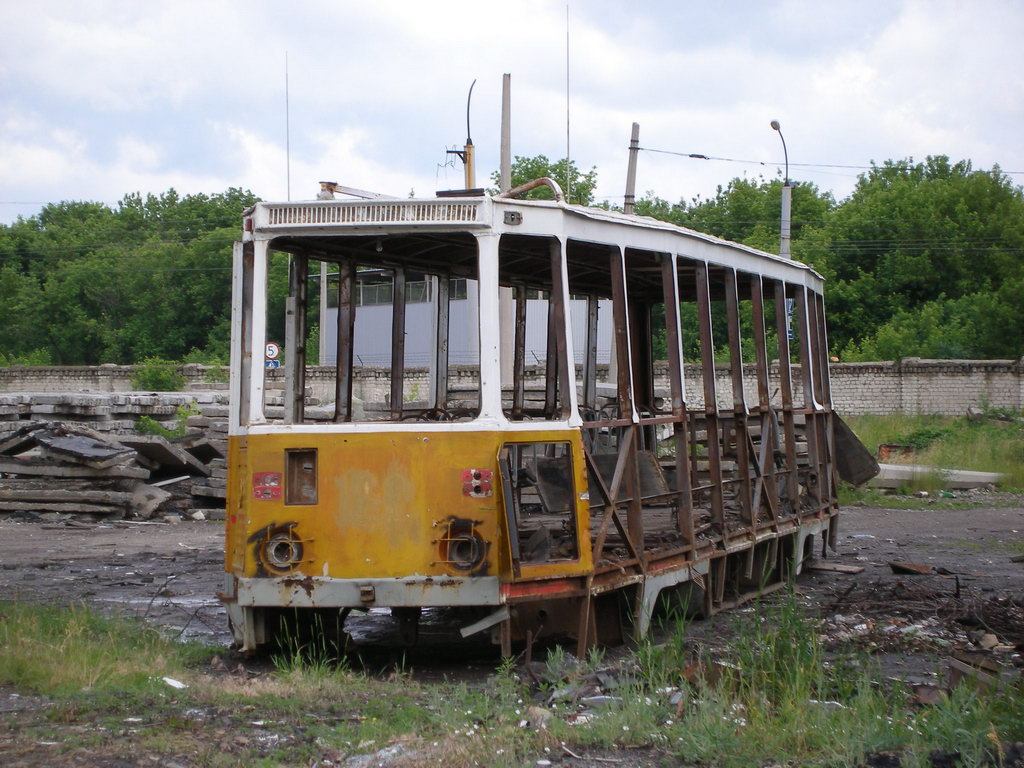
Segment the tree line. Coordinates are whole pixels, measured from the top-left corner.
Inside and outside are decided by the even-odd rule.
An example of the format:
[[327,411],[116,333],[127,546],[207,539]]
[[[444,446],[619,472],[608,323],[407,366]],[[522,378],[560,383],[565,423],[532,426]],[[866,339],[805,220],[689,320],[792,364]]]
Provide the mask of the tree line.
[[[891,360],[906,356],[949,358],[1021,358],[1024,351],[1024,191],[998,169],[974,170],[970,162],[935,156],[922,161],[887,161],[861,174],[852,195],[840,201],[809,183],[794,183],[792,213],[792,255],[825,275],[830,352],[844,360]],[[239,236],[241,211],[258,200],[251,192],[231,187],[223,193],[179,196],[173,189],[159,195],[127,194],[116,206],[68,201],[46,205],[38,214],[0,227],[0,364],[65,364],[134,363],[149,358],[214,363],[226,362],[230,331],[231,244]],[[636,202],[636,212],[772,252],[778,252],[781,180],[735,178],[711,197],[670,202],[649,191]],[[539,157],[515,158],[513,184],[544,175],[560,180],[569,177],[573,203],[594,204],[597,169],[581,172],[575,164]],[[277,256],[271,264],[271,305],[283,304],[287,270],[285,257]],[[532,194],[550,194],[544,187]]]

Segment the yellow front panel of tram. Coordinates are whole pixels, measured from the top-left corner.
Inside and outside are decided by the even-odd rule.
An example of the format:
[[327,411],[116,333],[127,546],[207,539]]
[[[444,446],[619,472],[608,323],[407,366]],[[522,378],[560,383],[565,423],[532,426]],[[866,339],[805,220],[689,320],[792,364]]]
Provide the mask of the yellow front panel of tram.
[[[232,438],[229,447],[230,475],[226,524],[227,570],[238,576],[321,576],[350,579],[400,577],[414,575],[493,576],[512,573],[505,525],[498,457],[501,445],[518,439],[504,432],[433,432],[423,433],[274,434]],[[529,441],[573,442],[576,488],[586,488],[579,432],[529,432]],[[561,575],[590,571],[590,547],[584,546],[579,560],[556,562],[531,570],[532,576]],[[313,504],[289,499],[289,480],[299,472],[310,473],[311,456],[315,475]],[[582,500],[578,525],[579,542],[589,542],[586,502]]]

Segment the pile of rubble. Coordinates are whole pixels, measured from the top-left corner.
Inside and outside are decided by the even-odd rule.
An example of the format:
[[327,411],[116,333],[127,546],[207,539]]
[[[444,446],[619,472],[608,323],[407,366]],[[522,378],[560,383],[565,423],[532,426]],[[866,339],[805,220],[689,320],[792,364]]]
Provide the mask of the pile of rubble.
[[186,517],[192,519],[223,519],[226,490],[226,463],[221,440],[211,440],[200,433],[172,440],[156,435],[137,434],[108,435],[85,426],[58,422],[30,422],[0,440],[0,514],[67,513],[92,517],[149,519],[162,516]]

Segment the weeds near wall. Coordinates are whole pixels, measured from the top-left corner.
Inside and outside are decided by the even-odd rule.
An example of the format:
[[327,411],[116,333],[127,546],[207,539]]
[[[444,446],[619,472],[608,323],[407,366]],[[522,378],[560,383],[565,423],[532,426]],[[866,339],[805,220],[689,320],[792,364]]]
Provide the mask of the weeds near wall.
[[176,408],[174,428],[168,428],[148,415],[141,415],[136,424],[135,428],[139,433],[157,435],[170,440],[182,437],[187,433],[187,421],[190,417],[200,415],[199,407],[194,401]]
[[178,371],[179,364],[177,362],[149,356],[136,366],[131,378],[133,388],[141,391],[170,392],[179,391],[184,387],[185,379]]

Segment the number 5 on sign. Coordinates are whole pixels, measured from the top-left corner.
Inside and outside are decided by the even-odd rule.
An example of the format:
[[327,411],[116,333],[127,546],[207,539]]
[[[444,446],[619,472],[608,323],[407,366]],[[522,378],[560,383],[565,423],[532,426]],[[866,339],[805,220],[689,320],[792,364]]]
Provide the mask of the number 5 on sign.
[[265,356],[267,360],[276,360],[279,356],[281,351],[278,344],[269,341],[265,346]]

